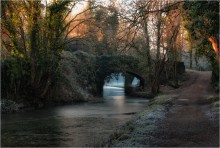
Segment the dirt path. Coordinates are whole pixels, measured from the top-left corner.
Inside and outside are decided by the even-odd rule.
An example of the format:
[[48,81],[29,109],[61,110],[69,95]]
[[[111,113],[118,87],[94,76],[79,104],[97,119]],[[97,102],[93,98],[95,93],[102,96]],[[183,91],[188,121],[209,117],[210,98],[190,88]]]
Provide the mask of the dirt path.
[[210,120],[206,113],[210,110],[210,105],[207,101],[207,98],[211,96],[216,96],[217,94],[212,91],[210,84],[211,72],[206,72],[188,71],[190,76],[190,80],[185,83],[182,88],[169,92],[172,93],[179,93],[179,96],[174,105],[167,115],[165,119],[160,122],[158,130],[152,134],[154,140],[150,142],[152,146],[179,146],[183,147],[198,146],[202,147],[219,146],[219,120]]

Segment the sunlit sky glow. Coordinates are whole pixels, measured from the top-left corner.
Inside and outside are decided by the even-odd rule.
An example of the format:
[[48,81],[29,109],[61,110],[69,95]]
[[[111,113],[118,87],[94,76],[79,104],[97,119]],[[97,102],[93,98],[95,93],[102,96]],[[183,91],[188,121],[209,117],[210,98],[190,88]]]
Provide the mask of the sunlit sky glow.
[[[82,12],[88,1],[89,0],[78,0],[78,1],[75,7],[73,8],[72,13],[74,15],[78,14],[78,13]],[[96,0],[96,3],[99,4],[100,4],[108,6],[111,2],[112,1],[106,0]],[[42,3],[45,4],[46,4],[46,1],[48,5],[50,3],[54,0],[43,0]],[[118,1],[120,0],[116,0],[114,1]]]
[[[132,3],[131,5],[132,1],[130,0],[97,0],[94,2],[98,5],[102,5],[107,6],[114,2],[116,6],[124,6],[120,8],[122,9],[126,9],[128,10],[131,6],[132,8]],[[82,12],[86,5],[88,1],[89,0],[78,0],[78,1],[75,7],[73,8],[72,13],[74,15],[78,14],[78,13]],[[52,2],[54,0],[42,0],[42,3],[45,4],[46,4],[47,1],[48,4]]]

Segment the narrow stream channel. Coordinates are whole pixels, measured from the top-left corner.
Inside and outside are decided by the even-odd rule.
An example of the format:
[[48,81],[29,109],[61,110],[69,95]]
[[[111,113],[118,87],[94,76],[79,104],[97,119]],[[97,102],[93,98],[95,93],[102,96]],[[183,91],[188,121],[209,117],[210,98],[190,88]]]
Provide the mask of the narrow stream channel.
[[134,117],[134,113],[142,111],[146,106],[149,100],[137,98],[129,98],[124,96],[124,89],[122,88],[112,87],[106,86],[104,90],[104,97],[103,102],[99,103],[84,103],[69,105],[60,106],[51,108],[32,111],[30,112],[18,113],[7,115],[2,115],[1,120],[1,142],[2,146],[14,146],[21,147],[26,146],[30,147],[37,146],[63,147],[70,146],[98,146],[102,143],[107,140],[111,133],[125,123],[130,120]]

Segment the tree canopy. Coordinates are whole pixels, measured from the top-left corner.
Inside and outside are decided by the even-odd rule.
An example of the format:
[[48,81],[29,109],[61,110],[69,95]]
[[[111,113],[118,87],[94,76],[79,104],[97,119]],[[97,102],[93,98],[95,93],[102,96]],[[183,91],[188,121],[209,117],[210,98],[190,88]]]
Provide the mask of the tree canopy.
[[[198,52],[201,54],[206,55],[210,57],[213,51],[217,54],[218,57],[219,53],[219,49],[218,45],[219,41],[219,31],[218,33],[219,27],[219,2],[217,1],[186,1],[183,6],[184,11],[185,9],[185,13],[184,17],[186,22],[185,27],[190,33],[194,40],[198,41],[197,46]],[[212,45],[211,47],[210,45],[210,41]]]

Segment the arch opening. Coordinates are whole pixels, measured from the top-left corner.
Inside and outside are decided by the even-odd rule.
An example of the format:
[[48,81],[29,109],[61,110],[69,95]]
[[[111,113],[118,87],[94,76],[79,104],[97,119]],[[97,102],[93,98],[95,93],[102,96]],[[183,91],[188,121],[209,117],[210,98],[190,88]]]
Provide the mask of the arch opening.
[[123,73],[116,74],[118,73],[112,73],[110,77],[106,78],[105,81],[103,88],[103,97],[110,96],[122,96],[126,95],[124,93],[125,75],[124,77]]
[[[141,86],[141,79],[131,74],[126,72],[126,74],[120,73],[112,73],[110,77],[106,78],[103,87],[103,97],[110,96],[124,96],[130,93],[127,93],[127,91],[131,91],[131,89],[133,90]],[[126,90],[127,89],[129,90]]]

